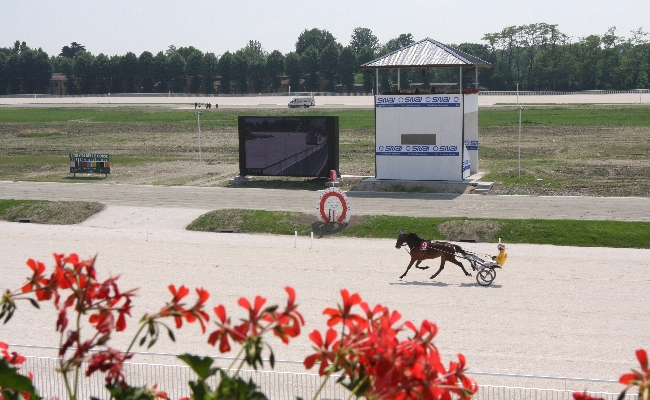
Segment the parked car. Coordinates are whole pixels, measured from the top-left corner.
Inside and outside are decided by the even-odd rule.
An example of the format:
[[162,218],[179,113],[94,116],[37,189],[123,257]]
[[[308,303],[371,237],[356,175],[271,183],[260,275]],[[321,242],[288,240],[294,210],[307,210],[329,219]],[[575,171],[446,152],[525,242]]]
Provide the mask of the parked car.
[[315,102],[314,97],[304,96],[294,97],[288,104],[289,109],[290,108],[294,108],[301,107],[307,108],[311,106],[315,106]]

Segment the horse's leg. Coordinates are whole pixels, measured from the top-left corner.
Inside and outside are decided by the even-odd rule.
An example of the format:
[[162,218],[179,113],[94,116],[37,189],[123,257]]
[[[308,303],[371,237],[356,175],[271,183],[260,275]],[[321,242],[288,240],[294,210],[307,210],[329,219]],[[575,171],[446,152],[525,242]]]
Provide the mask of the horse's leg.
[[453,256],[449,258],[449,261],[461,267],[466,276],[471,276],[473,275],[466,270],[461,262],[455,259]]
[[426,256],[426,255],[421,252],[420,253],[417,263],[415,265],[416,268],[423,270],[425,270],[429,268],[428,266],[421,267],[420,264],[421,262],[425,260]]
[[412,257],[410,262],[407,267],[406,271],[398,278],[401,279],[408,273],[408,272],[411,267],[414,263],[416,258]]
[[433,279],[444,269],[445,259],[444,257],[441,257],[441,263],[438,271],[431,276],[430,279]]

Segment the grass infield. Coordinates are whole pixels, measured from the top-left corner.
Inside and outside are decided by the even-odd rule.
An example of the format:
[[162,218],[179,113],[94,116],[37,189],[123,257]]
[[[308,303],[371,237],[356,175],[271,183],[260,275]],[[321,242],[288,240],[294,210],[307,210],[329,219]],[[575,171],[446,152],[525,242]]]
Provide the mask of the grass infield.
[[[308,235],[313,231],[317,237],[333,235],[347,237],[376,238],[395,238],[398,231],[417,232],[420,236],[431,239],[458,241],[497,242],[499,238],[508,243],[548,244],[565,246],[631,248],[650,248],[650,223],[638,222],[528,219],[524,220],[379,216],[353,216],[349,224],[319,224],[314,215],[299,213],[253,210],[228,209],[214,211],[204,214],[188,225],[187,230],[215,232],[261,233],[284,235],[292,235],[296,232],[301,235]],[[0,219],[7,221],[20,220],[44,224],[78,224],[103,209],[104,205],[96,202],[21,200],[0,200]]]
[[640,222],[524,219],[520,220],[456,218],[438,218],[383,216],[362,216],[352,217],[349,224],[327,226],[317,222],[315,216],[298,213],[251,210],[235,210],[231,209],[214,211],[203,215],[191,223],[186,229],[200,231],[220,232],[262,233],[286,235],[292,235],[296,232],[301,235],[308,235],[313,232],[318,236],[334,235],[348,237],[375,238],[396,238],[398,231],[409,232],[416,232],[422,237],[432,239],[458,241],[467,240],[481,242],[497,242],[499,238],[508,243],[547,244],[553,245],[587,247],[642,248],[650,248],[650,223]]

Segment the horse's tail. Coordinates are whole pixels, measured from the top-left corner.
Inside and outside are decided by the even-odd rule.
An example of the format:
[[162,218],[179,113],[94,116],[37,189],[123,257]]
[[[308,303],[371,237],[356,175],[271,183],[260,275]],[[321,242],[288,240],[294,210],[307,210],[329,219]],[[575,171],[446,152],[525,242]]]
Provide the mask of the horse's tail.
[[454,250],[464,256],[467,256],[467,252],[458,245],[454,245],[452,246],[456,249]]

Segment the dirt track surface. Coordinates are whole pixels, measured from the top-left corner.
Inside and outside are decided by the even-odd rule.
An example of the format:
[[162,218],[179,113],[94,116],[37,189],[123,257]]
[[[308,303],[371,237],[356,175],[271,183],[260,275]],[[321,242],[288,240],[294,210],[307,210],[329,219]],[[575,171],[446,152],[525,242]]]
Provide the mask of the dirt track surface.
[[[0,106],[27,106],[54,105],[58,106],[103,105],[154,104],[177,104],[181,107],[188,108],[193,108],[195,102],[217,104],[221,107],[231,108],[248,107],[265,108],[286,107],[292,96],[286,95],[278,96],[198,96],[149,96],[145,95],[117,96],[104,95],[98,96],[80,96],[44,97],[40,96],[28,97],[0,97]],[[554,95],[479,95],[479,106],[489,106],[499,104],[558,104],[645,104],[650,103],[650,93],[618,93],[616,94],[576,94]],[[373,96],[344,96],[316,96],[316,108],[340,107],[361,108],[373,108]]]
[[[466,278],[458,268],[450,264],[434,281],[429,279],[438,263],[428,263],[432,270],[411,270],[403,280],[398,279],[408,263],[408,254],[394,248],[394,240],[340,239],[216,233],[188,232],[183,227],[209,209],[239,207],[310,212],[316,207],[317,192],[291,191],[289,201],[285,191],[250,189],[101,185],[0,182],[0,198],[94,200],[109,204],[105,210],[82,224],[71,226],[34,225],[0,222],[0,247],[4,252],[0,265],[1,289],[18,287],[30,273],[24,262],[31,257],[52,266],[52,253],[77,253],[84,258],[97,255],[101,279],[119,273],[121,289],[140,288],[127,333],[112,344],[125,349],[140,316],[168,302],[167,284],[203,287],[211,292],[210,305],[223,303],[236,319],[238,315],[237,298],[264,295],[272,304],[285,301],[283,286],[294,287],[307,324],[301,337],[288,347],[272,341],[278,359],[301,360],[310,352],[309,331],[326,328],[322,310],[338,304],[342,287],[359,294],[371,304],[379,303],[399,311],[405,319],[417,322],[427,318],[440,326],[436,343],[445,360],[454,359],[457,353],[464,353],[471,371],[611,379],[638,366],[633,352],[639,348],[650,349],[647,310],[650,299],[650,250],[508,245],[508,262],[491,287],[480,287],[473,278]],[[604,219],[650,221],[650,198],[611,198],[398,194],[392,196],[367,194],[351,198],[352,213],[365,214],[531,218]],[[25,302],[10,322],[0,328],[0,340],[13,344],[57,346],[52,309],[34,310]],[[164,353],[186,352],[217,355],[197,326],[187,326],[177,333],[176,345],[163,336],[153,351]],[[512,386],[565,388],[564,381],[495,378],[475,375],[479,384],[504,384]],[[0,106],[72,105],[71,100],[1,99]],[[568,96],[521,98],[520,103],[595,102],[591,99]],[[650,94],[597,98],[601,103],[648,103]],[[567,385],[566,389],[620,391],[620,386],[580,382]],[[495,244],[461,244],[473,252],[494,254]],[[514,97],[480,96],[481,105],[515,102]],[[76,105],[107,104],[104,98],[75,98]],[[197,98],[172,98],[169,102],[188,108]],[[154,100],[125,98],[109,104],[150,103]],[[48,353],[42,349],[11,348],[27,355]],[[372,97],[359,97],[357,107],[372,107]],[[301,365],[282,365],[278,366],[303,372]],[[232,107],[251,107],[234,101]],[[254,97],[260,107],[276,107],[262,103]],[[154,362],[170,362],[158,356]],[[138,361],[152,362],[148,355]]]
[[[98,266],[102,280],[110,274],[121,274],[120,289],[139,288],[128,331],[112,345],[124,349],[135,330],[135,323],[143,313],[158,309],[169,299],[168,284],[203,287],[211,293],[210,306],[222,303],[238,318],[237,299],[241,296],[251,298],[260,293],[273,304],[287,301],[282,288],[288,285],[296,289],[298,302],[307,322],[302,336],[289,346],[272,341],[278,360],[301,360],[310,352],[309,331],[326,328],[322,310],[338,304],[342,287],[359,294],[372,305],[379,303],[399,311],[405,319],[417,322],[428,318],[441,328],[436,343],[445,360],[452,360],[458,352],[466,355],[470,371],[614,379],[636,365],[633,350],[650,347],[646,304],[650,304],[650,250],[508,245],[508,262],[490,287],[480,287],[473,278],[465,277],[457,267],[449,264],[436,280],[429,279],[438,263],[429,261],[430,270],[411,270],[403,280],[398,280],[409,260],[407,253],[394,247],[394,240],[344,239],[192,232],[183,228],[206,210],[201,208],[157,207],[109,205],[103,212],[76,226],[56,226],[0,222],[3,256],[0,266],[3,288],[17,288],[30,273],[24,262],[31,257],[53,266],[52,253],[76,253],[85,258],[98,255]],[[2,326],[0,339],[12,344],[56,346],[54,313],[46,308],[34,311],[25,301],[9,324]],[[217,355],[197,326],[187,326],[177,333],[176,345],[163,336],[151,351],[166,353],[188,352]],[[563,382],[477,376],[479,383],[534,387],[564,387]],[[493,254],[495,244],[462,243],[463,247],[476,253]],[[602,384],[579,382],[573,389],[603,390]],[[44,354],[45,350],[16,348],[25,354]],[[301,365],[282,365],[278,368],[304,371]],[[621,389],[615,383],[604,389],[614,391]],[[151,362],[149,355],[140,361]],[[158,357],[154,362],[167,362]]]
[[[565,219],[588,220],[650,221],[650,197],[534,196],[495,196],[416,193],[399,193],[348,191],[352,213],[358,215],[389,215],[443,217],[502,218],[515,219]],[[291,211],[309,213],[315,212],[319,196],[319,191],[221,187],[160,186],[100,184],[73,184],[0,181],[0,198],[8,199],[61,200],[75,200],[96,201],[106,204],[151,207],[186,207],[209,210],[233,208]]]

